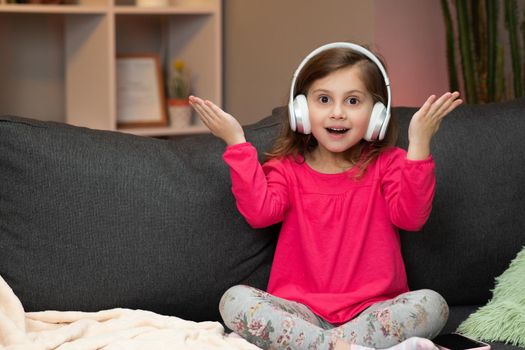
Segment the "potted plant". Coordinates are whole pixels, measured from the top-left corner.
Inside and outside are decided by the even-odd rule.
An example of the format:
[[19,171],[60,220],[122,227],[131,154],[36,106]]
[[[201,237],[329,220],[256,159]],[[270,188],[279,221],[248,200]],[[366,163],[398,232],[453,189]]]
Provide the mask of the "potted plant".
[[192,110],[189,104],[189,97],[191,89],[191,75],[184,61],[179,59],[176,59],[172,61],[169,79],[168,82],[168,107],[170,119],[173,127],[178,129],[187,127],[191,125]]

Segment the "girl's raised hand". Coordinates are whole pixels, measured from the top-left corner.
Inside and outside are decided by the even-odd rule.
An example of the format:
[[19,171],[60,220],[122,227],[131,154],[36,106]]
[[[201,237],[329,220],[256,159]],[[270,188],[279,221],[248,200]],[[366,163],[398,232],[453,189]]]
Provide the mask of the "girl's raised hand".
[[437,99],[435,95],[430,96],[419,110],[415,113],[410,122],[408,133],[409,145],[407,158],[414,160],[422,160],[427,158],[430,154],[430,143],[433,136],[438,130],[443,118],[463,102],[459,97],[459,92],[447,92]]
[[194,96],[190,96],[189,99],[190,104],[195,110],[205,125],[214,135],[225,141],[227,145],[231,145],[246,142],[243,129],[237,120],[232,116],[221,109],[210,101],[206,100],[206,101]]

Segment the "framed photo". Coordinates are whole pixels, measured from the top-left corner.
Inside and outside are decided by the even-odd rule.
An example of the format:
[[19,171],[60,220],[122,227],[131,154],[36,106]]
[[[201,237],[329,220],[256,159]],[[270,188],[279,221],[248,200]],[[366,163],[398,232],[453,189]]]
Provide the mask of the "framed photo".
[[117,87],[117,126],[123,128],[130,127],[163,126],[169,125],[166,110],[163,77],[161,73],[159,56],[154,54],[138,54],[134,55],[118,55],[116,63]]

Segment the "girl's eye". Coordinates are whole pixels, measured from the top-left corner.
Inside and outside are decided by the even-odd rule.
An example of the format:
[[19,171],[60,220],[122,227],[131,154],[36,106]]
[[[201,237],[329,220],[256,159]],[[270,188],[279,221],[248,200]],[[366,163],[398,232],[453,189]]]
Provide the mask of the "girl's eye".
[[357,98],[353,97],[352,97],[347,100],[349,104],[350,104],[354,105],[359,103],[359,100]]
[[327,96],[320,96],[319,99],[320,102],[324,104],[329,102],[329,97]]

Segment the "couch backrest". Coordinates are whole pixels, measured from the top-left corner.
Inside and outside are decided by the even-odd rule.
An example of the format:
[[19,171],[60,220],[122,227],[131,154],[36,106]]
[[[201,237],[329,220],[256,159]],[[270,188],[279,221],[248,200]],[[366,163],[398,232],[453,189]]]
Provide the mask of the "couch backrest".
[[[0,274],[20,298],[27,312],[51,309],[93,311],[116,307],[141,308],[194,320],[219,320],[218,305],[222,293],[232,285],[242,283],[266,287],[276,237],[272,228],[255,233],[238,214],[230,189],[229,172],[221,158],[224,144],[211,135],[162,140],[11,117],[0,117]],[[272,142],[271,125],[252,128],[252,138],[258,147],[265,148]]]
[[[486,303],[494,286],[494,278],[498,276],[507,268],[509,263],[525,244],[525,98],[510,102],[481,105],[462,105],[450,114],[443,122],[432,143],[432,153],[436,163],[436,193],[430,218],[421,232],[401,232],[402,245],[410,289],[430,288],[440,292],[451,305],[473,305]],[[399,127],[398,146],[407,149],[408,125],[417,108],[398,107],[392,110]],[[285,118],[286,108],[274,109],[273,120]]]
[[[237,211],[231,194],[228,170],[222,160],[223,143],[210,135],[161,140],[12,117],[0,117],[0,274],[13,288],[28,311],[51,309],[92,311],[115,307],[141,308],[194,320],[219,320],[218,302],[223,292],[232,285],[242,283],[265,289],[278,230],[278,225],[260,231],[251,229]],[[525,98],[513,102],[480,106],[462,106],[445,120],[432,145],[438,183],[433,213],[421,233],[402,232],[401,236],[411,289],[430,288],[442,293],[450,304],[482,304],[489,298],[495,277],[501,273],[525,242]],[[276,108],[270,117],[246,128],[247,137],[261,153],[268,151],[278,132],[286,108]],[[394,108],[401,128],[399,146],[407,147],[406,130],[414,108]]]
[[[525,244],[525,98],[510,102],[481,105],[469,105],[461,106],[447,117],[433,140],[432,151],[436,164],[437,187],[432,214],[421,233],[403,233],[401,237],[411,288],[430,288],[441,292],[451,305],[464,304],[484,304],[491,296],[491,291],[494,287],[494,278],[500,275]],[[404,148],[407,144],[407,128],[411,115],[417,110],[412,108],[396,108],[401,128],[399,144]]]

